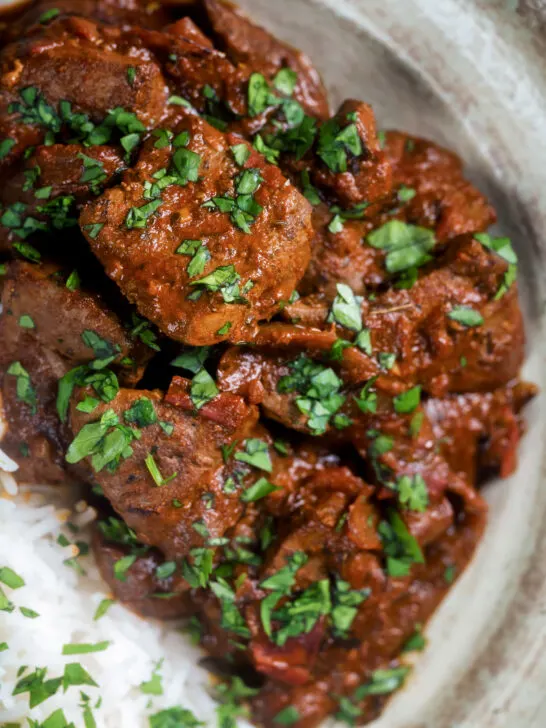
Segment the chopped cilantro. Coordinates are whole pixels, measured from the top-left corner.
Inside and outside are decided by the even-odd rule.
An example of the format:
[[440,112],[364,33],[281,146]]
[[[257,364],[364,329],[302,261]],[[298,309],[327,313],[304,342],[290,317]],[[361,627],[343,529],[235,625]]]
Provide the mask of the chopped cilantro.
[[295,706],[288,706],[277,713],[273,719],[273,723],[277,725],[286,726],[291,726],[298,722],[301,717],[299,712]]
[[192,380],[190,394],[191,392],[191,399],[196,409],[199,409],[218,395],[219,391],[214,380],[211,376],[205,369],[202,369],[195,374]]
[[25,586],[25,582],[23,578],[9,567],[5,566],[0,568],[0,582],[12,589],[17,589]]
[[407,224],[398,220],[392,220],[368,234],[367,240],[374,248],[384,250],[386,254],[385,264],[388,273],[399,273],[415,267],[419,267],[432,260],[429,254],[436,242],[434,232],[425,228]]
[[83,226],[83,229],[88,232],[89,237],[94,241],[98,236],[104,226],[104,223],[91,223]]
[[423,477],[419,474],[410,475],[404,474],[396,482],[395,488],[398,493],[400,503],[411,511],[420,512],[425,512],[429,503],[429,499],[427,487]]
[[363,328],[358,335],[355,340],[355,345],[363,351],[369,356],[373,355],[372,354],[371,333],[369,329]]
[[301,179],[302,191],[307,200],[314,206],[319,205],[321,201],[318,191],[312,184],[310,180],[309,172],[307,170],[303,170],[301,175]]
[[248,112],[250,117],[254,117],[258,116],[264,112],[269,108],[279,105],[280,101],[277,97],[271,90],[267,81],[263,75],[259,73],[253,73],[250,77],[248,85]]
[[105,598],[104,597],[98,605],[93,617],[93,620],[96,621],[106,614],[106,613],[115,602],[115,599]]
[[397,413],[404,414],[412,413],[419,406],[421,397],[421,386],[417,385],[399,395],[394,397],[394,408]]
[[348,285],[341,283],[336,284],[337,291],[337,295],[333,303],[328,319],[329,322],[334,322],[350,330],[358,332],[362,329],[362,316],[360,307],[362,299],[356,296]]
[[342,129],[336,119],[331,119],[320,126],[317,154],[332,172],[337,173],[343,173],[347,171],[348,152],[357,157],[361,155],[363,150],[362,144],[356,124],[352,123]]
[[149,453],[145,459],[145,464],[154,482],[157,487],[161,487],[167,484],[177,477],[178,472],[176,472],[167,477],[163,477],[156,462],[152,453]]
[[344,403],[346,398],[340,391],[343,383],[337,376],[333,370],[313,361],[302,354],[298,359],[288,365],[291,373],[280,378],[276,388],[279,393],[289,393],[296,392],[300,394],[295,401],[296,405],[301,412],[309,418],[307,424],[313,435],[324,434],[330,422],[336,415]]
[[190,277],[202,274],[206,265],[210,260],[211,257],[209,252],[202,240],[184,240],[176,250],[176,254],[187,255],[193,256],[187,267],[187,272]]
[[125,411],[124,418],[127,423],[136,425],[136,426],[141,428],[157,423],[157,414],[156,414],[153,402],[147,397],[142,397],[134,401],[134,402],[129,409]]
[[148,220],[159,208],[162,204],[162,199],[155,199],[139,207],[131,207],[125,219],[125,224],[128,229],[141,229],[146,227]]
[[51,20],[59,16],[60,12],[59,8],[52,8],[45,11],[39,16],[38,21],[41,24],[47,24]]
[[7,370],[7,374],[16,377],[16,394],[18,399],[30,407],[32,414],[36,414],[37,410],[37,400],[36,391],[31,382],[30,376],[28,372],[19,361],[16,361],[11,363]]
[[266,442],[262,440],[254,438],[250,438],[245,441],[245,451],[237,452],[235,456],[235,460],[246,463],[258,469],[271,473],[272,471],[272,464],[268,446]]
[[249,148],[245,143],[241,143],[230,147],[237,166],[244,167],[249,158],[251,153]]
[[211,347],[207,346],[202,347],[187,347],[183,353],[177,357],[171,362],[171,366],[179,367],[190,371],[194,374],[196,374],[202,369],[207,358],[210,352]]
[[399,514],[391,509],[388,521],[383,521],[379,526],[378,530],[387,559],[387,573],[394,578],[403,577],[409,575],[412,564],[421,564],[425,563],[423,554],[415,538],[411,535]]
[[149,724],[150,728],[196,728],[205,724],[197,719],[191,711],[180,707],[171,707],[149,716]]
[[249,283],[245,284],[241,290],[240,285],[240,277],[232,263],[231,265],[223,266],[217,268],[206,276],[190,283],[191,286],[196,286],[200,289],[207,290],[213,293],[220,292],[225,303],[247,303],[243,294],[247,293],[249,289]]
[[480,312],[468,306],[459,305],[453,307],[451,311],[448,314],[448,318],[459,323],[468,328],[480,326],[485,322]]
[[109,647],[110,643],[108,640],[93,644],[87,643],[72,643],[64,644],[62,650],[62,654],[67,655],[86,654],[100,652],[105,650]]
[[416,194],[416,190],[407,186],[403,184],[399,187],[397,194],[398,200],[401,202],[407,202],[413,199]]
[[0,141],[0,160],[8,156],[16,144],[15,140],[7,138]]
[[292,96],[296,87],[297,81],[297,73],[289,68],[283,68],[278,72],[273,80],[274,87],[284,96]]
[[377,410],[377,394],[374,388],[374,385],[377,379],[377,376],[369,380],[363,387],[360,392],[359,396],[354,398],[361,411],[366,414],[375,414]]
[[241,496],[241,501],[245,503],[255,502],[280,489],[271,483],[264,477],[263,477],[247,489],[244,492]]
[[121,558],[116,561],[113,566],[114,577],[118,580],[124,582],[127,580],[127,573],[136,560],[138,555],[134,554],[129,554]]

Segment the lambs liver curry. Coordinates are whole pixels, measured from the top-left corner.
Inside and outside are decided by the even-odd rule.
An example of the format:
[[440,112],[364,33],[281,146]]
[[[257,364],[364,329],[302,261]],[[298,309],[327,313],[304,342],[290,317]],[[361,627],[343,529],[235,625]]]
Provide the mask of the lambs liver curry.
[[230,690],[234,715],[248,715],[258,726],[313,728],[331,714],[352,726],[372,720],[410,673],[403,653],[423,647],[422,627],[471,558],[485,526],[487,507],[478,489],[488,477],[512,474],[524,425],[520,412],[536,390],[518,377],[524,354],[524,332],[516,279],[517,257],[509,239],[488,233],[496,212],[465,176],[458,156],[430,141],[378,128],[370,105],[350,98],[333,114],[321,78],[307,57],[256,26],[235,7],[219,0],[149,3],[136,0],[43,0],[13,15],[0,34],[0,285],[3,297],[0,324],[1,406],[7,429],[1,448],[18,463],[21,482],[81,485],[99,512],[92,541],[101,573],[116,598],[140,614],[161,619],[184,618]]

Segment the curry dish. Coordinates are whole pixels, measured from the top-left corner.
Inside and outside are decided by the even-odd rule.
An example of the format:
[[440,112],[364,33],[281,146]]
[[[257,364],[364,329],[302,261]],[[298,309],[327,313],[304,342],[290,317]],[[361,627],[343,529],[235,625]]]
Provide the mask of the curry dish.
[[496,212],[464,175],[459,157],[436,144],[398,131],[378,131],[370,105],[350,98],[332,116],[324,85],[308,58],[256,26],[233,6],[218,0],[143,4],[135,0],[50,0],[29,5],[4,23],[0,60],[0,285],[2,289],[0,340],[4,451],[17,462],[19,482],[80,487],[98,512],[92,544],[104,579],[115,598],[143,616],[185,620],[214,674],[227,728],[246,713],[257,726],[312,728],[330,714],[353,726],[373,719],[410,674],[404,653],[424,648],[423,625],[467,564],[484,529],[487,509],[478,489],[488,477],[513,473],[523,424],[519,412],[536,390],[518,378],[525,345],[516,281],[517,257],[509,239],[488,234]]

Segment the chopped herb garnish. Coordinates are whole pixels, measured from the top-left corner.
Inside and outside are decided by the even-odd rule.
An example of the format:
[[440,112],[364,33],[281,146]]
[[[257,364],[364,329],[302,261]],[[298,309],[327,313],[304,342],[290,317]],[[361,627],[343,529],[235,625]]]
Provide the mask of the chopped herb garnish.
[[161,678],[160,671],[162,661],[159,661],[156,665],[149,680],[140,684],[140,689],[142,693],[150,695],[163,695],[162,676]]
[[415,267],[420,267],[431,260],[429,253],[434,247],[436,242],[434,232],[425,228],[407,224],[398,220],[391,220],[369,234],[367,240],[374,248],[384,250],[386,254],[385,264],[388,273],[399,273]]
[[251,153],[249,148],[245,143],[241,143],[231,147],[232,154],[238,166],[244,167],[249,158]]
[[163,477],[155,460],[153,454],[149,453],[145,459],[145,464],[155,484],[159,487],[163,486],[167,484],[177,477],[178,473],[176,472],[167,477]]
[[302,191],[307,200],[314,206],[319,205],[321,201],[318,191],[312,184],[310,180],[309,172],[307,170],[303,170],[301,175],[301,179]]
[[159,208],[162,204],[162,199],[155,199],[139,207],[131,207],[125,219],[125,224],[128,229],[141,229],[146,227],[148,220]]
[[225,303],[246,303],[244,296],[252,286],[251,281],[240,289],[240,277],[233,264],[219,267],[206,276],[190,283],[191,286],[196,286],[200,289],[207,290],[213,293],[220,292]]
[[150,728],[196,728],[205,724],[199,721],[191,711],[180,707],[171,707],[149,716],[149,724]]
[[75,268],[70,274],[67,279],[66,284],[65,283],[67,289],[73,292],[79,289],[81,285],[80,277],[78,272]]
[[93,644],[87,643],[70,643],[63,645],[62,652],[63,655],[67,655],[86,654],[100,652],[106,650],[110,644],[108,640]]
[[40,15],[38,21],[41,24],[47,24],[51,20],[59,16],[60,12],[59,8],[52,8],[47,10]]
[[180,245],[175,252],[182,255],[188,255],[193,256],[187,267],[187,272],[190,277],[202,274],[206,265],[210,260],[211,257],[209,252],[202,240],[185,240]]
[[335,636],[342,638],[346,638],[351,628],[358,611],[358,607],[370,596],[371,590],[367,588],[359,590],[352,590],[350,584],[338,578],[335,584],[335,588],[333,594],[333,605],[331,613],[331,618]]
[[422,634],[420,628],[416,627],[416,629],[412,636],[405,642],[402,648],[402,652],[406,652],[421,651],[426,647],[426,642],[425,638]]
[[37,402],[36,391],[31,382],[30,376],[28,372],[19,361],[11,363],[7,370],[7,374],[16,377],[16,394],[18,399],[30,407],[32,414],[36,414],[37,410]]
[[188,347],[184,352],[171,362],[171,366],[179,367],[188,370],[194,374],[196,374],[202,369],[207,358],[210,352],[211,347],[207,346],[202,347]]
[[253,73],[250,77],[248,85],[248,112],[250,117],[257,117],[271,107],[274,107],[280,104],[278,97],[272,92],[267,81],[263,75],[259,73]]
[[136,426],[141,428],[157,423],[157,414],[156,414],[153,402],[147,397],[141,397],[133,403],[131,407],[124,412],[124,418],[127,423],[136,425]]
[[5,566],[0,568],[0,582],[12,589],[17,589],[25,586],[25,582],[23,578],[9,567]]
[[408,530],[400,515],[396,511],[390,510],[388,521],[383,521],[379,526],[378,530],[387,559],[387,572],[392,578],[404,577],[408,575],[413,564],[425,564],[424,556],[418,543]]
[[415,438],[419,435],[424,418],[424,413],[421,411],[417,411],[412,417],[410,424],[410,435]]
[[423,478],[419,473],[412,475],[402,475],[396,482],[395,488],[398,493],[400,503],[411,511],[420,512],[425,512],[429,502],[428,492],[426,484]]
[[7,138],[0,141],[0,160],[8,156],[11,151],[15,146],[16,144],[15,140]]
[[342,129],[336,119],[331,119],[320,126],[317,154],[331,171],[335,173],[343,173],[347,171],[348,152],[357,158],[362,154],[363,148],[356,124],[354,122]]
[[271,483],[264,477],[262,477],[255,483],[246,490],[244,492],[241,496],[241,501],[246,503],[255,502],[280,489]]
[[391,352],[380,352],[378,355],[378,362],[381,368],[386,371],[390,371],[394,366],[396,362],[396,355]]
[[416,194],[416,190],[407,186],[403,184],[399,187],[397,194],[398,200],[401,202],[407,202],[413,199]]
[[374,385],[377,379],[377,375],[368,381],[361,390],[359,396],[354,398],[361,411],[366,414],[374,414],[377,410],[377,394],[374,388]]
[[277,385],[277,392],[282,393],[298,392],[301,396],[296,397],[295,402],[299,410],[309,418],[307,424],[313,435],[324,434],[330,422],[336,415],[344,403],[346,398],[341,393],[342,382],[333,370],[313,361],[302,354],[298,359],[288,365],[291,370],[291,374],[281,377]]
[[235,453],[235,460],[246,463],[258,469],[271,473],[272,471],[272,464],[268,446],[266,442],[262,440],[254,438],[250,438],[245,441],[245,451]]
[[174,424],[169,422],[164,421],[160,421],[159,424],[164,433],[169,437],[173,435],[174,429]]
[[280,711],[273,719],[273,723],[277,725],[286,726],[291,726],[298,722],[301,717],[299,712],[295,706],[288,706]]
[[278,72],[273,80],[274,87],[283,95],[289,97],[294,93],[297,82],[297,73],[289,68],[283,68]]
[[19,608],[20,611],[22,615],[28,618],[34,619],[40,616],[39,613],[29,608],[23,606]]
[[337,295],[332,305],[331,311],[328,318],[328,322],[334,322],[350,330],[358,332],[362,329],[362,316],[360,307],[362,299],[356,296],[348,285],[341,283],[336,284],[337,291]]
[[358,334],[355,340],[354,344],[363,351],[369,356],[373,355],[372,354],[371,333],[369,329],[365,328]]
[[448,314],[448,318],[459,323],[468,328],[480,326],[485,322],[480,312],[468,306],[459,305],[454,307]]
[[134,554],[129,554],[121,558],[116,561],[113,566],[114,577],[120,581],[125,582],[127,578],[127,573],[136,560],[138,555]]
[[93,620],[96,621],[106,614],[106,613],[115,602],[115,599],[103,598],[97,608],[94,615]]
[[127,68],[127,80],[130,86],[133,86],[136,76],[136,68],[133,66],[131,66]]
[[451,584],[454,582],[456,575],[457,570],[455,565],[451,565],[447,566],[444,572],[444,579],[447,584]]
[[404,414],[412,413],[419,406],[421,397],[421,386],[417,385],[403,393],[394,397],[394,408],[397,413]]
[[197,409],[199,409],[218,395],[219,391],[214,380],[211,376],[205,369],[201,369],[193,378],[192,380],[190,393],[192,402]]
[[104,226],[104,223],[91,223],[83,226],[83,229],[88,232],[89,237],[93,240],[95,240]]

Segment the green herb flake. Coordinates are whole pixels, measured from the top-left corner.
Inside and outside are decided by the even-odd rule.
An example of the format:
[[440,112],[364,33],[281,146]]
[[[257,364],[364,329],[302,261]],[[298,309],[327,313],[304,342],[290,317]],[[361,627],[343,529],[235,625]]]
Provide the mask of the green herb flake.
[[206,265],[210,261],[211,256],[206,246],[202,240],[184,240],[174,252],[179,255],[188,255],[192,257],[187,267],[187,272],[190,278],[202,274]]
[[125,221],[125,224],[128,229],[142,229],[146,227],[149,219],[159,208],[163,204],[161,199],[155,199],[139,207],[132,207],[127,214]]
[[124,419],[127,423],[136,425],[137,427],[142,428],[155,424],[157,421],[157,415],[152,400],[146,397],[140,397],[139,399],[135,400],[129,409],[124,412]]
[[213,293],[220,292],[225,303],[248,303],[241,293],[248,291],[247,287],[240,288],[240,278],[233,264],[219,267],[206,276],[189,284],[192,286],[196,286],[200,289]]
[[267,81],[263,75],[259,73],[253,73],[250,77],[248,85],[248,112],[250,117],[256,117],[263,113],[269,108],[279,105],[280,101],[277,97],[271,90]]
[[414,198],[416,194],[416,190],[407,186],[402,184],[399,188],[397,194],[398,200],[401,202],[409,202]]
[[22,615],[28,618],[34,619],[40,616],[39,613],[27,607],[23,607],[25,606],[19,608],[20,611]]
[[366,354],[369,356],[371,356],[373,352],[371,340],[371,331],[365,327],[358,335],[355,340],[354,344]]
[[95,240],[98,236],[104,226],[104,223],[91,223],[83,226],[83,229],[87,232],[90,239]]
[[16,377],[16,395],[18,400],[29,406],[33,415],[37,413],[37,400],[36,391],[32,385],[29,373],[22,365],[19,361],[11,363],[8,368],[6,374]]
[[52,8],[45,11],[39,16],[38,21],[41,24],[47,24],[47,23],[60,15],[60,10],[57,8]]
[[177,706],[161,710],[162,711],[149,716],[149,724],[150,728],[196,728],[205,724],[197,719],[191,711]]
[[159,696],[163,694],[162,675],[161,677],[160,670],[162,661],[159,661],[156,665],[149,680],[141,683],[140,686],[140,690],[143,694]]
[[452,584],[456,577],[457,573],[457,569],[455,565],[449,565],[445,568],[444,575],[444,581],[448,584]]
[[113,567],[114,575],[117,580],[125,582],[127,579],[127,573],[138,557],[134,554],[130,554],[121,558],[115,562]]
[[421,398],[421,386],[418,385],[401,394],[394,397],[394,408],[397,413],[402,414],[408,414],[414,412],[417,407],[419,406]]
[[0,582],[6,586],[12,589],[17,589],[25,586],[25,582],[23,578],[9,567],[5,566],[0,568]]
[[93,617],[93,621],[97,621],[105,615],[110,608],[115,602],[115,599],[105,598],[104,597],[98,605]]
[[7,157],[15,146],[16,144],[15,140],[7,138],[0,141],[0,160],[1,160]]
[[217,396],[219,391],[214,380],[211,376],[205,369],[201,369],[193,378],[191,384],[190,394],[192,402],[197,409],[199,409]]
[[127,79],[129,86],[133,86],[135,81],[136,75],[136,68],[133,66],[131,66],[127,68]]
[[250,438],[245,441],[245,451],[235,453],[235,460],[246,463],[258,469],[271,473],[272,471],[272,464],[268,446],[266,442],[262,440],[254,438]]
[[65,285],[67,289],[73,292],[79,289],[81,285],[81,280],[78,272],[75,268],[68,277]]
[[383,521],[379,526],[378,531],[382,541],[387,563],[387,572],[391,577],[396,578],[408,576],[413,564],[424,564],[425,560],[420,547],[416,540],[408,530],[400,515],[396,511],[390,510],[388,521]]
[[422,634],[420,628],[416,627],[415,631],[404,644],[402,648],[402,652],[408,652],[423,651],[426,646],[426,639]]
[[298,722],[301,717],[299,712],[296,707],[292,706],[288,706],[280,711],[273,719],[273,723],[277,725],[286,726],[291,726]]
[[391,220],[368,234],[367,241],[372,247],[385,251],[386,255],[385,262],[387,271],[392,274],[399,273],[415,267],[420,267],[431,260],[429,253],[434,247],[436,243],[434,232],[425,228],[407,224],[398,220]]
[[361,298],[356,296],[348,285],[339,282],[336,287],[337,289],[337,295],[332,305],[331,311],[328,317],[328,322],[334,322],[352,331],[358,332],[362,329]]
[[262,477],[255,483],[244,491],[244,492],[241,496],[241,501],[245,503],[255,502],[267,496],[272,493],[281,489],[271,483],[264,477]]
[[420,474],[409,475],[405,474],[397,480],[395,488],[398,493],[400,503],[411,511],[424,513],[429,503],[428,489],[424,480]]
[[452,309],[448,314],[448,318],[468,328],[480,326],[485,322],[480,312],[468,306],[459,305],[452,308]]
[[303,170],[301,176],[301,181],[302,191],[307,200],[314,206],[320,205],[321,201],[317,188],[313,186],[310,180],[310,176],[308,170]]
[[230,147],[232,153],[236,163],[239,167],[244,167],[250,156],[251,152],[247,145],[245,143],[241,143]]
[[94,644],[88,643],[68,643],[63,645],[62,652],[63,655],[70,655],[87,654],[105,651],[110,645],[110,641],[103,641]]
[[71,686],[90,685],[88,686],[98,687],[98,685],[85,669],[78,663],[70,663],[65,666],[62,683],[64,693]]
[[294,93],[297,83],[297,73],[289,68],[282,68],[276,75],[273,80],[273,84],[277,91],[283,95],[289,97]]
[[155,460],[153,454],[149,453],[145,459],[145,464],[154,482],[157,487],[161,487],[167,484],[177,477],[178,472],[176,472],[167,477],[163,477]]
[[36,328],[35,324],[31,316],[24,314],[26,315],[22,315],[19,319],[19,326],[22,328],[28,329],[32,329]]

